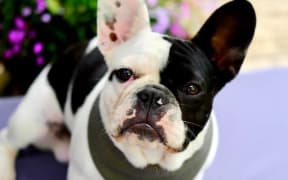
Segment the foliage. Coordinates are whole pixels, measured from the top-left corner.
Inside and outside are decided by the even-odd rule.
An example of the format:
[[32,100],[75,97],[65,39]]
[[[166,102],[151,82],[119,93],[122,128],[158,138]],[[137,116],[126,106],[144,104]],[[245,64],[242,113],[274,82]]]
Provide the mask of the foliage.
[[65,0],[61,1],[55,0],[5,0],[0,2],[0,63],[4,64],[11,77],[11,81],[6,88],[6,94],[20,94],[24,93],[35,77],[46,64],[51,61],[55,61],[59,55],[69,44],[90,39],[96,34],[96,8],[97,1],[87,0]]

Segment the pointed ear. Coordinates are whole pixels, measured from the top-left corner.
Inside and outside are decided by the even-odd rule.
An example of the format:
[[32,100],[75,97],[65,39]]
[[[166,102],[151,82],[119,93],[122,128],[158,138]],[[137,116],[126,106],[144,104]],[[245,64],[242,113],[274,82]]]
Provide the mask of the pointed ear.
[[236,76],[239,71],[244,59],[246,55],[246,51],[249,45],[253,38],[256,24],[256,17],[255,12],[251,4],[245,0],[235,0],[226,4],[215,11],[200,30],[193,40],[205,53],[214,63],[218,69],[220,73],[220,77],[223,82],[223,86],[227,82],[231,80]]
[[144,0],[98,0],[98,13],[97,17],[98,37],[99,47],[101,51],[104,55],[108,53],[121,44],[136,36],[141,31],[151,31],[148,10]]

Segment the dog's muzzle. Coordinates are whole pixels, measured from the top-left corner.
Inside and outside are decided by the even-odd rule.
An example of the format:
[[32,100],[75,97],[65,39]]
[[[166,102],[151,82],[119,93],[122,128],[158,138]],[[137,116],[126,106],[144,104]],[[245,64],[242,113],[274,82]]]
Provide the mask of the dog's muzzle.
[[136,104],[133,108],[133,111],[136,111],[135,116],[132,118],[125,120],[123,125],[121,128],[120,135],[124,135],[128,133],[138,134],[139,139],[143,140],[144,139],[151,141],[159,140],[161,143],[166,144],[167,141],[166,138],[163,127],[156,124],[158,123],[165,114],[167,110],[169,103],[171,103],[169,94],[164,90],[160,87],[156,86],[147,86],[142,90],[136,93],[137,100]]

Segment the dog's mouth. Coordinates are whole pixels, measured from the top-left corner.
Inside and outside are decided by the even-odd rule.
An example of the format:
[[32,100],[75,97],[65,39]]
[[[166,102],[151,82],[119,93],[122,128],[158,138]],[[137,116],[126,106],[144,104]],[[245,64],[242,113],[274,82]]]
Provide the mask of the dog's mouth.
[[171,153],[178,153],[183,151],[182,148],[180,149],[175,148],[168,145],[164,132],[164,130],[160,127],[158,127],[148,122],[133,122],[135,123],[130,122],[126,122],[120,129],[119,127],[118,135],[111,136],[114,138],[118,140],[119,140],[124,137],[133,134],[137,135],[139,140],[144,141],[154,142],[157,141],[164,145],[165,148],[166,146],[166,150]]
[[123,136],[129,133],[136,134],[140,140],[147,140],[152,142],[157,140],[165,145],[166,145],[166,140],[165,135],[163,129],[152,124],[145,122],[129,122],[129,121],[125,123],[124,124],[122,128],[120,128],[120,131],[119,135],[122,136]]
[[175,111],[171,106],[155,107],[154,108],[155,104],[151,107],[146,108],[142,105],[137,104],[135,107],[131,108],[131,112],[127,110],[126,118],[125,116],[122,120],[118,120],[119,124],[112,129],[111,136],[117,143],[123,143],[129,145],[133,145],[150,148],[158,147],[162,149],[167,152],[174,153],[182,152],[184,150],[182,144],[184,136],[182,131],[185,131],[184,126],[182,129],[182,121],[178,120],[178,116],[173,116],[179,111]]

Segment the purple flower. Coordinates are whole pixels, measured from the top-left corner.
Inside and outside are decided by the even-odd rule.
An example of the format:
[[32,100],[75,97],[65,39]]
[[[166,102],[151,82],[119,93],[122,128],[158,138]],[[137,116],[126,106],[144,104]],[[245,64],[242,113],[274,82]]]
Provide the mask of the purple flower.
[[156,19],[156,23],[152,26],[152,30],[155,32],[163,33],[169,28],[170,22],[169,15],[168,11],[162,8],[156,8],[156,9],[151,11],[151,17],[154,17]]
[[46,3],[45,0],[36,0],[36,13],[40,14],[41,13],[44,11],[45,11],[46,7]]
[[21,46],[19,44],[15,44],[12,49],[14,51],[12,52],[16,54],[20,53],[21,50]]
[[188,34],[183,28],[180,24],[179,22],[176,22],[172,24],[170,28],[170,33],[171,31],[172,35],[176,36],[180,38],[187,38],[188,36]]
[[36,32],[32,30],[28,32],[28,36],[33,39],[36,38]]
[[190,3],[184,2],[182,4],[181,2],[180,9],[180,13],[179,18],[183,19],[184,18],[190,18],[191,16],[191,8],[189,4]]
[[16,17],[14,21],[15,24],[18,29],[24,29],[25,27],[25,21],[20,17]]
[[48,13],[46,13],[42,15],[41,18],[42,22],[47,23],[49,23],[51,20],[51,15]]
[[45,60],[42,56],[38,56],[36,59],[36,62],[38,66],[42,66],[45,62]]
[[30,7],[26,6],[22,9],[22,15],[25,17],[27,17],[31,15],[32,11]]
[[146,0],[148,5],[151,7],[153,7],[157,5],[158,1],[159,0]]
[[12,58],[14,54],[13,55],[13,50],[9,49],[5,51],[4,54],[4,58],[7,59],[11,59]]
[[14,30],[16,29],[12,30],[8,33],[8,38],[10,43],[15,44],[19,44],[23,41],[25,36],[25,32],[21,30]]
[[41,53],[43,49],[43,45],[42,42],[36,42],[34,45],[33,50],[34,54],[40,54]]

